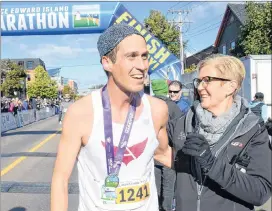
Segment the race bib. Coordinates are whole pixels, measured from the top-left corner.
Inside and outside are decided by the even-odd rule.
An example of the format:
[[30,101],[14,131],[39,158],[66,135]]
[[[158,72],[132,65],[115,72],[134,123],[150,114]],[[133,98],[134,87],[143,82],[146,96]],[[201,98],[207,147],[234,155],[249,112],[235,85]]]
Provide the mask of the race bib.
[[116,191],[117,195],[116,204],[122,204],[133,203],[142,201],[146,199],[150,196],[150,190],[149,183],[147,183],[142,185],[136,186],[118,187]]
[[144,183],[146,184],[142,184],[127,186],[121,186],[116,188],[114,187],[107,187],[103,186],[102,189],[102,195],[103,203],[106,204],[124,204],[135,203],[143,201],[150,197],[150,187],[149,183]]

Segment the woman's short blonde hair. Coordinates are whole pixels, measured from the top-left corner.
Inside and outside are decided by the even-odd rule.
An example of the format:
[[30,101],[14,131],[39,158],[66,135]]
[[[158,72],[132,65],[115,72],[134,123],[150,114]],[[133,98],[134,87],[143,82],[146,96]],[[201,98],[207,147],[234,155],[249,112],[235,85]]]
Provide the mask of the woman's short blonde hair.
[[237,58],[233,56],[218,54],[214,54],[210,56],[199,62],[198,67],[198,71],[199,71],[205,66],[210,65],[216,68],[218,72],[219,76],[227,79],[236,80],[238,84],[239,88],[240,88],[243,81],[246,73],[245,68],[242,62]]

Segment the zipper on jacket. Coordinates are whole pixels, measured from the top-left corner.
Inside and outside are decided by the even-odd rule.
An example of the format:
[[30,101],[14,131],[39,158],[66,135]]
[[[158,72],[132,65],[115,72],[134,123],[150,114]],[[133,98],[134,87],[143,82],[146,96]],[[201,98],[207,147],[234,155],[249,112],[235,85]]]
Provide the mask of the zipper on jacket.
[[201,211],[200,206],[201,208],[200,204],[201,206],[201,194],[203,190],[205,181],[206,181],[207,176],[205,176],[203,182],[201,182],[201,186],[200,184],[199,186],[197,182],[197,211]]
[[201,186],[197,184],[197,211],[200,211],[200,197],[202,190],[201,191]]

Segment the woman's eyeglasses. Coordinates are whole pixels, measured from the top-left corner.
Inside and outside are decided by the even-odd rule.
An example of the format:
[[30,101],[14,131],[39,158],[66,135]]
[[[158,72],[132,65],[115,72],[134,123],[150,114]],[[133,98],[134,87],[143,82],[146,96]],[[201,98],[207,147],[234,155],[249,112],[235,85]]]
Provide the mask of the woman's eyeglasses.
[[196,78],[193,80],[193,84],[195,88],[199,88],[198,87],[200,84],[201,82],[203,87],[207,87],[210,82],[215,81],[233,81],[229,79],[215,77],[207,76],[205,77],[201,78],[203,79]]
[[169,94],[174,93],[175,94],[177,94],[181,91],[179,90],[175,91],[173,90],[169,90]]

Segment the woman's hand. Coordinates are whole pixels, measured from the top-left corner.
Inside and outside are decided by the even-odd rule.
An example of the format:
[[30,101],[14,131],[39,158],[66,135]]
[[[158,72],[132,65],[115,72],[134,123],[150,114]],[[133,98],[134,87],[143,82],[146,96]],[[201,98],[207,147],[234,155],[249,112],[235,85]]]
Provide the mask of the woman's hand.
[[210,147],[207,140],[206,139],[203,135],[191,133],[192,134],[187,135],[186,140],[184,143],[184,147],[182,149],[183,153],[191,156],[195,157],[196,162],[198,162],[203,172],[206,173],[210,170],[212,166],[214,161],[214,157],[211,152]]

